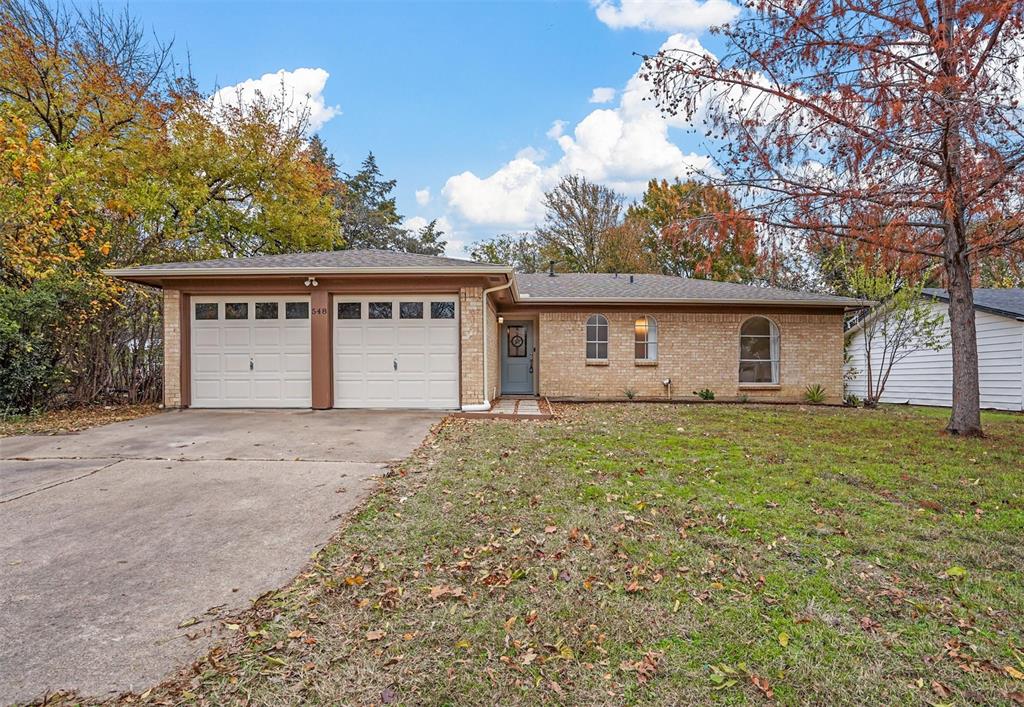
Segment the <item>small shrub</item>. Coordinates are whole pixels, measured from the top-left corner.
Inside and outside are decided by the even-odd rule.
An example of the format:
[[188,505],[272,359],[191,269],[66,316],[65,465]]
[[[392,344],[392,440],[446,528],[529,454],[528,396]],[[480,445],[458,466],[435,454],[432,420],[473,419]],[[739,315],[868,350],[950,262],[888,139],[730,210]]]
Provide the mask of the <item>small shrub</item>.
[[744,394],[739,395],[737,399],[740,403],[748,403],[750,399],[749,395],[744,393]]
[[846,395],[844,402],[847,406],[852,407],[859,407],[861,403],[860,398],[856,395],[851,393]]
[[825,389],[819,384],[807,386],[804,395],[806,401],[812,404],[820,404],[824,402],[826,398]]
[[637,390],[630,388],[628,388],[623,391],[625,396],[629,400],[633,400],[637,395]]
[[706,401],[715,399],[715,394],[710,388],[704,388],[699,391],[693,391],[693,394],[697,396],[701,399]]

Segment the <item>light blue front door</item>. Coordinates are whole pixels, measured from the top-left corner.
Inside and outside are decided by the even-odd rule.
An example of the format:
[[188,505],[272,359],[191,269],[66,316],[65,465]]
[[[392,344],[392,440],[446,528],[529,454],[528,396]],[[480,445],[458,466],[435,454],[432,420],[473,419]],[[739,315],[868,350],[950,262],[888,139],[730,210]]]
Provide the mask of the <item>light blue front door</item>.
[[501,326],[501,377],[503,394],[534,394],[533,362],[536,350],[533,338],[533,327],[531,322],[507,322]]

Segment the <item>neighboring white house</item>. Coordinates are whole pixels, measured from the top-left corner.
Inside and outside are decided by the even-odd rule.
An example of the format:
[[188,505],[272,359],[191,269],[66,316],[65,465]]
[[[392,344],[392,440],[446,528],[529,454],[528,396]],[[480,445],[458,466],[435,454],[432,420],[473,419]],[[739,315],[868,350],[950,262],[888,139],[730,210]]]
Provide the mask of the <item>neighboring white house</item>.
[[[1024,289],[975,289],[974,294],[978,346],[981,408],[1018,411],[1024,410]],[[952,358],[949,344],[948,295],[944,289],[924,289],[924,295],[934,301],[931,306],[944,315],[942,326],[945,332],[946,346],[939,350],[922,350],[913,352],[894,366],[881,398],[883,403],[905,403],[950,407],[952,394]],[[847,333],[848,369],[857,373],[847,384],[847,391],[863,399],[867,393],[864,339],[861,329],[855,326]],[[873,367],[881,345],[877,341],[872,358]]]

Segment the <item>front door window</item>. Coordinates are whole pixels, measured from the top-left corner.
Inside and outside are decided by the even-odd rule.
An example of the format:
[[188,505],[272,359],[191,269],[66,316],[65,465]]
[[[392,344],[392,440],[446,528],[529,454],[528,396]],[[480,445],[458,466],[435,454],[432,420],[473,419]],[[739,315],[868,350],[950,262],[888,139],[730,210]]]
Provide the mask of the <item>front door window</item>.
[[521,325],[511,325],[507,327],[507,346],[508,356],[512,358],[523,358],[527,356],[526,327]]

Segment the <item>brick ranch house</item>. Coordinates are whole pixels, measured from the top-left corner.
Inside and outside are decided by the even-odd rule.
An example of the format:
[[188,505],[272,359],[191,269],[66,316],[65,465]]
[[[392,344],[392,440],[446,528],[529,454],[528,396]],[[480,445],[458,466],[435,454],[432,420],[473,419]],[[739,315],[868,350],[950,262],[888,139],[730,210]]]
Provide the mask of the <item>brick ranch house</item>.
[[720,398],[800,400],[808,385],[822,384],[830,402],[840,402],[843,389],[843,314],[864,304],[856,299],[661,275],[514,273],[509,267],[449,258],[371,250],[347,250],[140,266],[108,271],[114,277],[163,289],[166,407],[423,408],[481,410],[502,395],[538,395],[556,399],[621,399],[628,391],[638,397],[667,399],[692,397],[693,390],[709,388]]

